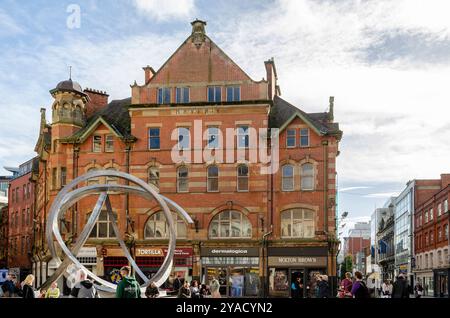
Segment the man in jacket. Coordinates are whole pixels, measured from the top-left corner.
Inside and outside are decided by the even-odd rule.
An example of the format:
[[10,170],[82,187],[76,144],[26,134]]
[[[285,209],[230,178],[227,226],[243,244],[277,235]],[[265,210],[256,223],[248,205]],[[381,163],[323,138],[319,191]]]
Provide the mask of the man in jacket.
[[125,266],[120,269],[122,279],[120,282],[117,287],[116,294],[116,298],[141,298],[141,292],[139,284],[133,276],[130,276],[131,272],[131,268],[129,266]]
[[398,275],[397,279],[393,285],[392,298],[409,298],[408,284],[407,283],[406,279],[405,279],[403,274],[399,274],[399,277]]
[[82,269],[79,274],[80,281],[76,283],[74,287],[72,289],[70,294],[70,298],[99,298],[97,290],[91,280],[87,279],[87,274]]

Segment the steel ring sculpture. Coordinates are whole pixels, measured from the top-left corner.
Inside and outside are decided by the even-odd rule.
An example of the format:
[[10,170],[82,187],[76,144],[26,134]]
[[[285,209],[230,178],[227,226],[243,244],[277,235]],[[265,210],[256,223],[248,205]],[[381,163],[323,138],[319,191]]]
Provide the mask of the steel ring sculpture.
[[[46,239],[52,258],[58,266],[54,273],[40,287],[45,289],[64,274],[69,265],[74,264],[77,268],[82,269],[94,280],[100,284],[99,289],[106,292],[115,292],[116,285],[99,277],[87,269],[75,256],[83,246],[96,223],[104,204],[111,222],[113,230],[126,257],[137,274],[145,281],[141,286],[142,292],[152,281],[159,287],[166,281],[170,274],[172,268],[174,252],[176,243],[175,226],[169,206],[176,212],[188,223],[192,224],[193,220],[185,210],[173,201],[158,193],[149,185],[140,179],[127,173],[109,170],[96,170],[76,178],[62,189],[56,197],[51,207],[47,221]],[[150,280],[142,272],[130,254],[119,231],[111,205],[109,194],[117,192],[140,195],[148,199],[154,199],[158,203],[165,215],[169,230],[169,241],[167,254],[158,272]],[[100,194],[97,202],[85,226],[74,244],[70,250],[62,238],[59,228],[59,221],[69,207],[83,198],[93,194]],[[79,183],[98,177],[113,177],[123,179],[138,186],[134,186],[119,184],[104,184],[88,185],[80,188],[76,188]],[[59,258],[56,243],[65,255],[64,261]]]

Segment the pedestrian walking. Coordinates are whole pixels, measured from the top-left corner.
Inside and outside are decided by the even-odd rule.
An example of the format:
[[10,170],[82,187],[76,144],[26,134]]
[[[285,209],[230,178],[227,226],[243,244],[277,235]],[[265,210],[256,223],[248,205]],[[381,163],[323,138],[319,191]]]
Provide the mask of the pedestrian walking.
[[6,279],[2,285],[1,288],[2,288],[3,296],[3,297],[8,298],[10,298],[15,297],[18,292],[18,288],[16,286],[16,278],[14,274],[9,273],[6,278]]
[[381,298],[391,298],[393,289],[393,285],[392,285],[390,280],[388,278],[382,285],[381,294]]
[[52,286],[45,292],[45,298],[59,298],[60,296],[60,291],[56,282],[54,282],[50,285]]
[[318,290],[319,296],[319,298],[328,298],[329,296],[329,291],[328,276],[326,275],[321,275],[320,278],[321,278],[319,284],[318,282],[318,286],[319,292]]
[[74,286],[71,290],[69,298],[99,298],[98,292],[93,283],[89,278],[88,280],[87,274],[84,270],[80,270],[78,274],[79,278],[79,280]]
[[137,281],[134,276],[131,276],[131,268],[128,266],[123,266],[120,271],[122,278],[117,287],[116,292],[116,298],[141,298],[141,292],[140,287]]
[[201,298],[200,295],[200,290],[198,285],[198,281],[194,280],[190,286],[191,298]]
[[303,284],[301,278],[302,277],[296,277],[296,279],[292,282],[291,287],[291,292],[292,298],[302,298],[303,296]]
[[219,281],[215,278],[214,277],[210,284],[211,297],[214,298],[221,298],[221,297],[220,290],[219,292],[220,286]]
[[159,290],[155,283],[153,282],[146,288],[145,295],[148,298],[157,298],[159,295]]
[[208,286],[205,284],[201,284],[200,291],[200,298],[207,298],[211,297],[211,293]]
[[346,272],[345,275],[345,277],[341,282],[339,287],[338,298],[352,298],[353,296],[351,292],[353,284],[353,283],[351,279],[352,276],[350,272]]
[[363,280],[363,276],[361,272],[357,271],[355,273],[355,281],[352,286],[351,294],[353,295],[353,298],[369,298],[369,292],[365,282]]
[[29,273],[23,282],[22,294],[22,298],[26,299],[35,298],[35,291],[33,287],[34,279],[35,279],[34,275],[30,274]]
[[178,298],[191,298],[191,293],[190,286],[188,282],[185,282],[182,287],[181,287],[179,291]]
[[174,279],[173,286],[173,290],[175,295],[178,295],[180,289],[183,285],[183,283],[181,279],[180,275],[176,275],[178,276]]
[[392,298],[409,298],[408,284],[403,274],[399,274],[396,281],[395,281],[393,285]]
[[414,290],[415,294],[415,298],[421,298],[423,294],[423,290],[424,290],[421,284],[419,283],[421,282],[417,282],[415,287]]

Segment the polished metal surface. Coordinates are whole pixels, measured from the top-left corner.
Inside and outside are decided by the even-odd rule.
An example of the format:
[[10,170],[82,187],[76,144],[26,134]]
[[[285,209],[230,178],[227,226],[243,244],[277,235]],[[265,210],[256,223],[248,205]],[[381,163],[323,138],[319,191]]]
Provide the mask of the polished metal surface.
[[[192,224],[193,220],[185,210],[173,201],[160,194],[144,181],[127,173],[109,170],[96,170],[76,178],[62,189],[56,197],[51,207],[47,221],[46,236],[48,247],[53,259],[58,266],[55,272],[42,284],[41,289],[46,289],[55,281],[65,273],[69,265],[74,264],[78,269],[82,269],[94,280],[100,284],[99,289],[105,292],[115,292],[116,285],[102,279],[90,271],[77,260],[76,255],[87,240],[99,216],[104,204],[108,213],[114,233],[126,257],[135,271],[145,281],[141,286],[142,291],[153,282],[158,286],[162,285],[167,279],[171,272],[176,241],[175,226],[169,206],[187,222]],[[129,252],[123,239],[120,234],[114,215],[109,197],[113,193],[127,193],[139,195],[151,200],[156,200],[165,215],[169,230],[169,241],[167,254],[159,270],[152,278],[148,279],[140,269]],[[68,208],[81,199],[92,194],[100,194],[97,202],[85,226],[79,235],[75,244],[69,249],[63,240],[59,228],[59,221],[64,215]],[[115,177],[135,184],[136,186],[117,184],[102,184],[90,185],[75,189],[77,185],[90,179],[100,177]],[[57,244],[65,255],[63,262],[59,257],[57,251]]]

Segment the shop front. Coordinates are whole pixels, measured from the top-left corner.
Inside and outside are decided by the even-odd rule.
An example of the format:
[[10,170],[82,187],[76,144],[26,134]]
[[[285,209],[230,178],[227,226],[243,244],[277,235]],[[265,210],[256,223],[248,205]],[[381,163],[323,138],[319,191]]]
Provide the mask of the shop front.
[[[185,281],[191,282],[192,278],[193,250],[192,248],[176,248],[174,252],[173,268],[170,276],[166,282],[160,287],[168,291],[173,290],[173,282],[176,277],[180,278],[182,282]],[[149,278],[155,275],[162,265],[167,254],[168,250],[166,247],[155,247],[150,248],[146,247],[137,247],[135,251],[136,261],[137,264],[144,274]],[[143,280],[137,276],[138,282],[142,284]]]
[[[281,248],[275,247],[268,247],[269,297],[288,297],[313,298],[317,297],[317,275],[322,275],[327,273],[327,261],[328,251],[326,247],[304,247],[300,248],[292,247]],[[293,283],[298,281],[301,287],[292,288]]]
[[255,297],[260,296],[259,259],[259,247],[243,247],[221,248],[201,247],[201,259],[202,269],[201,282],[210,286],[212,279],[217,279],[219,283],[220,287],[219,291],[222,296],[227,297]]
[[450,268],[445,268],[447,269],[437,269],[433,271],[434,277],[435,294],[434,295],[435,297],[444,298],[449,298],[450,296],[449,290],[450,288],[450,283],[449,279],[450,273]]

